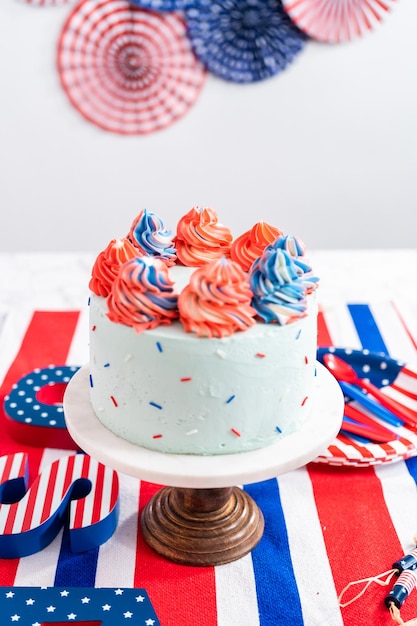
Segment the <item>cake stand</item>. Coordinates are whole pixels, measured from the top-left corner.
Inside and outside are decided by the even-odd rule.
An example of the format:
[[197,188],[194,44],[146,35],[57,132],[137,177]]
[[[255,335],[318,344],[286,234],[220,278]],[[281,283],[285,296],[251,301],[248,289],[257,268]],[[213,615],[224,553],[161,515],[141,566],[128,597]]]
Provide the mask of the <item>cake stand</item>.
[[141,526],[145,540],[156,552],[176,563],[205,566],[223,564],[240,558],[252,550],[261,539],[264,527],[262,512],[251,497],[237,485],[256,482],[275,477],[304,465],[323,452],[338,434],[342,420],[344,401],[339,385],[325,367],[318,362],[312,410],[307,421],[300,430],[263,449],[240,453],[209,456],[182,454],[165,454],[135,445],[115,435],[100,423],[91,406],[89,396],[89,367],[84,365],[70,380],[64,396],[64,411],[68,431],[78,445],[91,456],[112,468],[128,475],[166,486],[160,489],[147,504],[141,516]]

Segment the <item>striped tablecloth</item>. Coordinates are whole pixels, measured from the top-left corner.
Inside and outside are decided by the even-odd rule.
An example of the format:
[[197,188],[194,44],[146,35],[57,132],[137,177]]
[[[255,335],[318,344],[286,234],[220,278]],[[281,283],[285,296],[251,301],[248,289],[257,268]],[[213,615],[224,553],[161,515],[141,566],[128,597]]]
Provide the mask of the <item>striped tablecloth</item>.
[[[147,590],[161,625],[166,626],[379,626],[393,623],[383,603],[388,588],[373,584],[362,597],[345,608],[339,607],[338,596],[347,583],[389,570],[392,564],[416,546],[412,539],[417,532],[417,458],[365,467],[336,467],[326,463],[313,463],[281,476],[259,483],[244,486],[262,509],[265,519],[265,531],[261,541],[250,555],[227,565],[200,568],[173,564],[156,555],[143,541],[138,522],[141,510],[160,486],[120,474],[120,519],[114,536],[99,548],[80,554],[70,553],[67,532],[62,531],[48,547],[38,553],[19,559],[0,559],[0,586],[16,586],[143,588]],[[59,307],[48,309],[12,306],[6,301],[1,319],[0,349],[1,403],[13,384],[35,368],[55,364],[82,365],[86,356],[87,308]],[[330,301],[322,307],[319,320],[319,343],[382,351],[408,362],[417,361],[417,319],[388,299],[369,301]],[[56,459],[72,453],[68,450],[36,448],[16,442],[8,434],[3,413],[0,417],[0,454],[4,455],[19,451],[29,452],[31,479]],[[402,609],[404,621],[417,616],[417,592],[410,595]],[[130,618],[125,623],[136,626],[142,623]],[[67,623],[78,623],[72,616]]]

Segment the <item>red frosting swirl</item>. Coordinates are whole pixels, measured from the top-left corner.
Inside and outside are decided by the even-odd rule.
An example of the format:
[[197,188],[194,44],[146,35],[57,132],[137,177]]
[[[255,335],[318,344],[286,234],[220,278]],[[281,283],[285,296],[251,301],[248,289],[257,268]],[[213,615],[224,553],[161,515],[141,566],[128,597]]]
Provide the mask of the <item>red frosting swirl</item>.
[[254,316],[257,314],[250,304],[252,296],[247,277],[238,264],[223,257],[204,266],[194,271],[189,283],[178,297],[178,306],[181,320],[186,332],[194,332],[200,337],[221,337],[230,335],[236,331],[242,331],[255,324]]
[[265,248],[283,234],[280,230],[262,221],[257,223],[249,230],[238,237],[232,244],[230,254],[232,260],[238,263],[244,271],[249,271],[252,264],[263,252]]
[[217,215],[213,209],[208,207],[203,208],[193,207],[188,213],[179,220],[177,227],[177,232],[175,240],[176,251],[178,260],[185,266],[197,267],[219,258],[229,255],[233,237],[230,230],[225,226],[219,223]]
[[98,296],[107,297],[111,291],[112,285],[118,273],[121,266],[127,261],[135,257],[141,256],[141,252],[126,238],[121,239],[115,239],[111,240],[107,247],[98,255],[92,269],[92,275],[89,283],[89,287],[92,292]]

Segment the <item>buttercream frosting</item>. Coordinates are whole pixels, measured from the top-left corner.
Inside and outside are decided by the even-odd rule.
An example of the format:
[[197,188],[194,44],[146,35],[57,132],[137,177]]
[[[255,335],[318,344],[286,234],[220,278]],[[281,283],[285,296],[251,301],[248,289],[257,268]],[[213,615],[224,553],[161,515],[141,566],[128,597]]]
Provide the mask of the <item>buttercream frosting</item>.
[[263,221],[259,221],[252,228],[235,239],[232,244],[230,254],[232,260],[238,263],[244,271],[249,271],[252,264],[262,253],[266,246],[270,244],[283,234],[279,229],[270,225]]
[[136,257],[123,265],[113,283],[112,288],[107,300],[108,312],[108,318],[113,322],[133,327],[138,334],[145,330],[154,328],[161,324],[166,325],[171,323],[173,319],[178,318],[177,298],[173,290],[173,283],[169,277],[168,268],[164,262],[158,259],[149,257]]
[[176,252],[179,262],[187,266],[198,266],[219,258],[225,256],[229,255],[233,237],[229,228],[218,222],[218,218],[216,212],[211,207],[194,207],[178,221],[177,232],[175,239]]
[[165,228],[164,224],[160,217],[144,208],[133,221],[129,230],[128,237],[133,244],[140,250],[142,254],[159,257],[170,265],[174,264],[176,257],[175,248],[171,231]]

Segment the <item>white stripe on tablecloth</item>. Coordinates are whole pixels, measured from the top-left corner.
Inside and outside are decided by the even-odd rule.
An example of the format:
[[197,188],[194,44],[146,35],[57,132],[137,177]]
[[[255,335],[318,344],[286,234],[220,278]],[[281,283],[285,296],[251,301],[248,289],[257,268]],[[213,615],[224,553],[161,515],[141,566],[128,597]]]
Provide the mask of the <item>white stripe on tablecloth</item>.
[[1,310],[0,308],[0,336],[1,334],[7,317],[7,311],[5,310]]
[[0,382],[3,381],[21,346],[25,334],[33,314],[33,310],[24,309],[20,310],[15,309],[10,313],[6,319],[4,324],[3,331],[0,336]]
[[[386,504],[392,521],[405,555],[411,550],[416,548],[413,539],[417,530],[417,496],[416,485],[404,462],[403,461],[382,466],[375,466],[376,474],[381,483]],[[404,515],[404,502],[407,502],[407,515]],[[392,563],[387,563],[387,570],[391,567]],[[400,554],[394,560],[399,559],[404,555]],[[401,489],[397,488],[401,484]]]
[[321,527],[316,508],[311,482],[306,468],[303,467],[278,477],[280,496],[285,518],[293,568],[297,583],[304,620],[304,626],[341,626],[343,623],[332,574],[328,560]]
[[81,310],[76,326],[71,345],[67,358],[67,364],[72,365],[81,366],[88,362],[89,356],[89,308],[87,307]]
[[335,304],[324,310],[324,314],[326,323],[333,345],[343,347],[349,347],[355,349],[361,348],[361,343],[359,337],[348,309],[346,305],[341,303],[339,306]]
[[386,346],[389,354],[393,358],[403,361],[407,363],[416,359],[416,351],[405,328],[400,319],[396,310],[390,302],[382,302],[375,304],[370,304],[370,309]]
[[218,622],[218,626],[258,626],[259,619],[255,581],[251,555],[249,554],[238,560],[221,566],[215,566],[216,595]]
[[113,536],[106,542],[100,546],[97,567],[95,587],[133,587],[136,557],[136,550],[140,483],[138,479],[119,473],[119,509],[120,513],[117,527]]
[[[46,547],[42,550],[34,554],[20,559],[14,584],[17,586],[53,586],[55,578],[56,569],[61,547],[62,539],[62,529],[53,541]],[[41,472],[54,461],[62,457],[71,455],[74,451],[53,449],[48,448],[44,451],[40,467]]]

